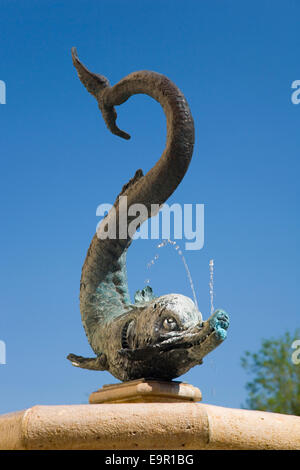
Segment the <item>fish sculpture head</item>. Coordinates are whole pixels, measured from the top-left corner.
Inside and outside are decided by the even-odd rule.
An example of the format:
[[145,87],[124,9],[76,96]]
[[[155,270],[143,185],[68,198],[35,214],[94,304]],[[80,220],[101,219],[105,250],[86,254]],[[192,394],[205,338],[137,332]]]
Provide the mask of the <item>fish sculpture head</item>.
[[226,337],[229,324],[229,316],[222,310],[217,310],[208,320],[204,321],[201,313],[190,298],[179,294],[168,294],[153,300],[143,307],[138,307],[136,313],[132,315],[130,319],[125,320],[121,335],[121,348],[117,353],[125,361],[124,366],[128,375],[128,379],[134,379],[140,377],[172,379],[181,375],[197,364],[201,364],[204,356],[217,347]]

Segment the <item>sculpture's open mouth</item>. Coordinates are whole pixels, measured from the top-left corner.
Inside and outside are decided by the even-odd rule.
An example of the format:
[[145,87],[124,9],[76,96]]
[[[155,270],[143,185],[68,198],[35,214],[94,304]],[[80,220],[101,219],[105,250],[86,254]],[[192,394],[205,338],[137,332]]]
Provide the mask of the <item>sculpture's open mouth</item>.
[[198,346],[202,345],[204,342],[214,334],[213,328],[210,332],[199,338],[199,334],[195,334],[193,339],[193,336],[189,336],[188,339],[184,338],[184,340],[178,341],[177,337],[172,341],[171,342],[167,341],[160,343],[158,347],[162,345],[161,350],[165,351],[169,351],[175,349],[189,349]]
[[143,348],[132,349],[126,348],[119,351],[120,354],[134,360],[143,360],[156,354],[163,352],[169,352],[176,349],[193,349],[201,355],[204,356],[212,350],[226,338],[228,326],[229,326],[229,317],[224,311],[218,310],[207,320],[201,325],[185,331],[170,332],[161,337],[161,341]]

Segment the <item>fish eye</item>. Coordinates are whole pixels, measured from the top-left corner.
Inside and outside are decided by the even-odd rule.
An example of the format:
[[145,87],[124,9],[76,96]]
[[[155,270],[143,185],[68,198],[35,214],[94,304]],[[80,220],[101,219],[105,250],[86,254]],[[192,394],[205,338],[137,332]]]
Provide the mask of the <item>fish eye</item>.
[[177,329],[178,329],[178,325],[176,319],[175,321],[174,317],[166,317],[163,322],[163,326],[166,330],[171,331]]

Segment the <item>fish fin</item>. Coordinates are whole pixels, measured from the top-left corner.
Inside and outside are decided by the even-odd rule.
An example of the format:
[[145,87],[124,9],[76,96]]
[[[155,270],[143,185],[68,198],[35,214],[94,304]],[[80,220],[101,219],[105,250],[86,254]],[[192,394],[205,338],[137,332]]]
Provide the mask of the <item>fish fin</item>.
[[135,174],[127,183],[123,185],[122,189],[116,200],[116,204],[118,201],[120,196],[125,194],[126,191],[132,186],[140,179],[144,176],[142,169],[138,169]]
[[141,290],[136,291],[134,298],[135,304],[143,304],[149,302],[150,302],[156,298],[156,296],[154,296],[152,288],[149,286],[147,286]]
[[105,354],[102,354],[96,357],[92,358],[87,358],[73,354],[68,354],[67,359],[71,361],[72,365],[76,367],[78,367],[93,370],[108,370],[107,360]]
[[72,49],[72,56],[73,64],[77,71],[79,78],[82,83],[86,88],[94,97],[98,98],[99,91],[110,86],[107,78],[101,75],[90,72],[80,61],[78,57],[77,52],[75,46]]

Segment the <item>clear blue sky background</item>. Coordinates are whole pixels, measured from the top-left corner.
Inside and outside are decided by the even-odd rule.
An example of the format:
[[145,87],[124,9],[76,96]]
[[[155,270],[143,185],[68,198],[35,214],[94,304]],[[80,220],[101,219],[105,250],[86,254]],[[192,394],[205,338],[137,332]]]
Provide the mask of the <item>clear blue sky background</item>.
[[[113,136],[106,128],[94,99],[82,86],[72,65],[70,51],[76,45],[80,59],[92,70],[105,75],[113,85],[130,72],[143,69],[154,70],[167,75],[181,88],[189,102],[196,125],[196,143],[193,159],[184,180],[168,203],[205,203],[205,247],[199,252],[184,252],[195,284],[199,307],[206,319],[209,315],[209,259],[215,259],[215,305],[230,312],[231,324],[227,340],[206,358],[203,364],[180,378],[202,388],[203,402],[239,408],[246,399],[245,383],[249,379],[239,364],[244,350],[257,351],[262,338],[276,337],[299,326],[299,189],[300,107],[291,103],[291,83],[300,77],[299,48],[299,1],[217,1],[179,0],[25,1],[1,0],[0,5],[0,78],[7,84],[7,104],[0,106],[1,138],[1,165],[0,180],[1,200],[0,339],[7,343],[7,365],[0,365],[0,413],[42,404],[86,403],[90,392],[116,380],[108,372],[94,372],[73,368],[65,358],[69,352],[88,356],[92,354],[81,323],[78,298],[81,268],[97,223],[96,208],[100,203],[114,201],[122,186],[140,166],[147,172],[159,157],[165,144],[165,118],[159,105],[148,97],[136,95],[118,109],[120,127],[133,135],[129,142]],[[131,293],[140,288],[148,277],[156,294],[176,292],[191,296],[191,290],[180,258],[170,248],[164,248],[159,261],[149,275],[145,266],[156,252],[157,242],[136,240],[128,252],[128,274]]]

